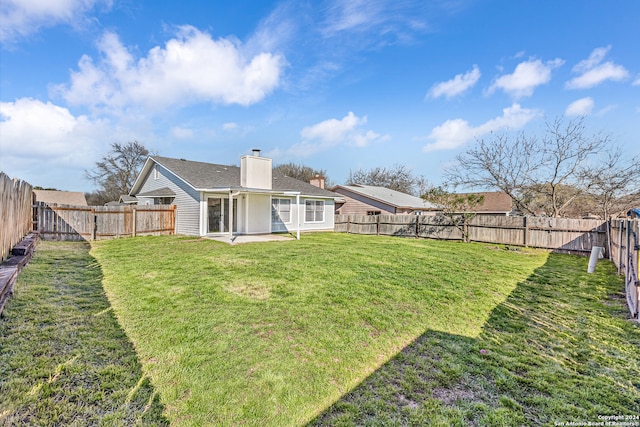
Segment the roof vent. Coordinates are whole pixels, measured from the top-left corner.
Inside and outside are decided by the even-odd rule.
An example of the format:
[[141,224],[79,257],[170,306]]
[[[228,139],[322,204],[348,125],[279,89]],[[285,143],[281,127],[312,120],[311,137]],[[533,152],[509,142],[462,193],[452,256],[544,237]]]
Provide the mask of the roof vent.
[[260,157],[261,151],[260,149],[252,149],[252,155],[258,157]]

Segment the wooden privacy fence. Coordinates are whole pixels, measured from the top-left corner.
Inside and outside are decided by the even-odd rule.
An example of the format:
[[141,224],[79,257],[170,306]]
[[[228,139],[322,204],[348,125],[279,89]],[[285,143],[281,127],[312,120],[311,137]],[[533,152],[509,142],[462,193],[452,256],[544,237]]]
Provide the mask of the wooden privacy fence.
[[618,273],[625,276],[625,290],[627,302],[632,316],[638,318],[639,310],[640,284],[638,280],[638,251],[640,251],[640,220],[612,220],[610,232],[611,240],[611,258],[618,268]]
[[[591,251],[592,245],[607,247],[607,222],[599,220],[567,219],[561,218],[513,217],[489,215],[477,215],[467,223],[466,230],[469,236],[469,240],[473,241],[552,249],[560,252],[586,254]],[[348,233],[416,237],[453,240],[463,240],[462,230],[457,229],[448,217],[441,215],[335,215],[335,231]]]
[[176,205],[107,206],[85,206],[51,205],[39,203],[34,206],[34,228],[39,231],[42,239],[49,240],[67,240],[71,241],[88,240],[97,240],[131,236],[144,235],[175,234]]
[[12,247],[20,241],[31,229],[31,206],[33,202],[33,195],[32,186],[27,182],[16,179],[12,179],[0,171],[0,260],[5,259]]

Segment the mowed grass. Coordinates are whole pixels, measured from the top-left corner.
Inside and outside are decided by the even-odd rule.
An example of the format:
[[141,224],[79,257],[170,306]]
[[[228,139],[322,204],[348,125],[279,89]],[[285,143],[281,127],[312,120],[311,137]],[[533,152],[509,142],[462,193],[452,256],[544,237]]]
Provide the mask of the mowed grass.
[[630,320],[623,291],[624,286],[611,263],[600,261],[595,274],[586,274],[588,258],[568,255],[550,254],[545,264],[517,286],[505,301],[494,309],[478,337],[471,337],[432,330],[426,332],[353,390],[315,419],[311,425],[356,426],[469,426],[640,425],[640,329],[636,320]]
[[118,426],[169,425],[162,414],[163,408],[149,378],[144,376],[134,348],[115,318],[102,288],[102,273],[99,265],[89,254],[89,245],[82,243],[40,242],[30,264],[20,272],[13,297],[8,301],[0,321],[0,425],[13,426],[78,426],[91,425]]
[[623,287],[610,266],[601,262],[595,275],[586,275],[586,259],[527,249],[512,251],[491,244],[463,243],[326,233],[305,235],[301,241],[260,243],[231,246],[214,241],[180,237],[150,237],[97,242],[91,250],[104,270],[104,287],[118,319],[135,346],[144,370],[159,392],[171,425],[303,425],[309,422],[339,425],[421,425],[426,423],[496,425],[536,424],[569,417],[637,411],[640,338],[637,327],[624,319],[623,301],[609,298]]

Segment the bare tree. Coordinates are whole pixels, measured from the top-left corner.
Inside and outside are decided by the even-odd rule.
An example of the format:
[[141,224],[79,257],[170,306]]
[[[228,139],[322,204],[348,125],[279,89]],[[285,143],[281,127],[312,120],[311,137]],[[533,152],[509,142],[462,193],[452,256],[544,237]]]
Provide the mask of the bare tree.
[[351,185],[358,184],[385,187],[397,191],[409,194],[415,194],[417,190],[421,190],[427,186],[426,181],[421,177],[416,177],[409,168],[404,165],[399,164],[395,164],[392,168],[388,169],[384,167],[378,167],[368,170],[360,169],[350,172],[346,185]]
[[585,171],[589,164],[589,160],[600,152],[607,146],[609,139],[607,135],[587,133],[583,118],[568,121],[563,118],[558,118],[546,124],[546,130],[542,138],[520,134],[513,139],[505,134],[493,135],[489,140],[481,139],[465,152],[457,156],[458,165],[447,167],[445,175],[449,182],[455,186],[463,186],[472,188],[499,189],[512,197],[517,209],[526,214],[535,214],[540,198],[544,199],[548,216],[560,217],[577,197],[589,191],[594,184],[593,180],[586,180]]
[[449,223],[456,227],[462,234],[464,242],[468,242],[469,238],[468,223],[476,216],[477,212],[476,208],[485,201],[483,195],[470,193],[466,194],[458,194],[450,192],[439,186],[430,189],[420,197],[440,207],[442,211],[438,213],[448,219]]
[[128,194],[136,179],[138,174],[146,159],[150,154],[149,150],[141,144],[136,141],[132,141],[124,144],[116,143],[111,143],[111,151],[100,160],[96,162],[94,170],[85,170],[85,177],[98,186],[97,192],[90,194],[90,198],[94,203],[101,204],[109,201],[118,200],[120,195]]
[[604,220],[623,214],[631,208],[640,205],[640,160],[639,156],[625,158],[625,154],[618,148],[613,148],[601,155],[596,164],[582,172],[581,179],[591,183],[590,193],[595,200],[599,215]]
[[325,179],[325,186],[330,187],[331,185],[326,170],[320,169],[314,169],[308,166],[298,164],[291,162],[275,166],[273,170],[281,173],[286,176],[300,180],[309,183],[309,181],[319,175]]

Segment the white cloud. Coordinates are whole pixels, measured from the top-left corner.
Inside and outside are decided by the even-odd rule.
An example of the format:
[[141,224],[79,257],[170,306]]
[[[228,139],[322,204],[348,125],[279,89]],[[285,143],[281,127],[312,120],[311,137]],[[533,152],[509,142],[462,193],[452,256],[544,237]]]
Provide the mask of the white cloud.
[[118,110],[133,106],[140,106],[152,110],[159,110],[175,105],[185,105],[196,102],[249,105],[260,101],[278,87],[285,62],[284,57],[279,54],[263,52],[246,57],[242,43],[232,38],[212,39],[210,35],[190,26],[183,26],[178,29],[175,37],[167,42],[164,47],[157,46],[151,49],[146,56],[138,59],[123,45],[115,33],[106,33],[99,42],[98,47],[102,55],[97,63],[90,57],[85,55],[79,60],[78,71],[72,72],[70,84],[56,86],[53,90],[63,96],[70,104]]
[[566,89],[581,89],[590,88],[598,85],[607,80],[620,81],[629,77],[629,72],[622,66],[613,63],[612,61],[602,62],[612,46],[608,46],[594,49],[588,58],[580,62],[573,67],[572,71],[578,75],[565,84]]
[[595,113],[598,117],[600,117],[604,116],[613,111],[617,110],[619,107],[620,106],[616,104],[612,104],[606,106]]
[[0,146],[2,169],[35,185],[49,186],[64,189],[78,189],[87,185],[82,179],[82,169],[89,167],[102,149],[99,145],[117,140],[116,131],[105,121],[92,120],[85,115],[75,116],[66,108],[31,98],[22,98],[12,102],[0,102]]
[[174,138],[183,140],[185,139],[189,139],[193,138],[195,132],[191,129],[177,126],[171,129],[171,134]]
[[367,117],[365,116],[361,118],[355,116],[353,112],[349,112],[345,117],[339,120],[337,119],[329,119],[311,126],[303,128],[300,135],[306,140],[319,140],[323,142],[334,144],[345,138],[347,135],[360,125],[367,123]]
[[367,122],[367,117],[358,117],[353,112],[349,112],[346,116],[341,119],[329,119],[308,127],[303,128],[300,134],[303,139],[303,141],[292,146],[286,151],[285,156],[301,157],[305,157],[341,144],[358,147],[364,147],[369,145],[374,142],[382,142],[388,140],[389,135],[382,135],[371,130],[361,129]]
[[37,32],[41,27],[49,27],[59,24],[68,24],[74,26],[80,26],[86,19],[85,14],[100,5],[106,9],[111,9],[113,1],[108,0],[4,0],[0,5],[0,41],[5,42],[10,42]]
[[20,156],[33,156],[39,158],[45,158],[49,161],[56,163],[69,164],[84,164],[87,158],[92,157],[95,141],[104,138],[106,131],[106,123],[102,121],[93,121],[83,115],[76,117],[66,108],[55,105],[50,102],[45,103],[39,100],[28,98],[22,98],[12,102],[0,102],[0,135],[0,145],[3,155]]
[[640,73],[633,82],[632,85],[635,86],[640,86]]
[[497,78],[488,90],[489,95],[497,89],[501,89],[515,98],[520,98],[532,95],[536,87],[548,83],[551,79],[551,71],[565,63],[562,59],[557,58],[544,63],[540,60],[530,60],[522,62],[517,65],[513,73],[503,75]]
[[455,149],[473,139],[494,131],[502,129],[517,129],[522,127],[541,114],[539,110],[522,108],[517,102],[510,107],[503,109],[503,114],[476,127],[471,126],[466,120],[460,119],[448,120],[433,129],[427,139],[435,140],[422,148],[424,152]]
[[358,29],[363,30],[367,30],[381,22],[384,16],[383,12],[385,8],[384,2],[378,1],[351,0],[345,1],[334,1],[327,7],[327,20],[326,25],[323,30],[326,36],[332,35],[335,33],[343,31],[352,31]]
[[463,93],[475,85],[479,79],[481,75],[480,71],[477,65],[473,65],[473,69],[463,74],[456,75],[453,79],[443,82],[438,83],[431,88],[427,95],[429,97],[434,99],[443,96],[448,99]]
[[567,107],[565,111],[565,115],[570,116],[582,116],[587,115],[591,113],[594,107],[594,100],[590,97],[586,97],[577,100],[573,102]]
[[[323,6],[324,18],[319,27],[320,33],[325,39],[339,38],[342,48],[346,45],[353,46],[381,46],[386,44],[399,42],[403,43],[411,41],[416,33],[423,33],[430,30],[431,8],[426,8],[424,0],[405,0],[401,1],[391,0],[327,0]],[[450,3],[434,6],[446,11]]]
[[229,131],[234,130],[238,128],[238,124],[233,122],[228,122],[223,124],[223,130]]

